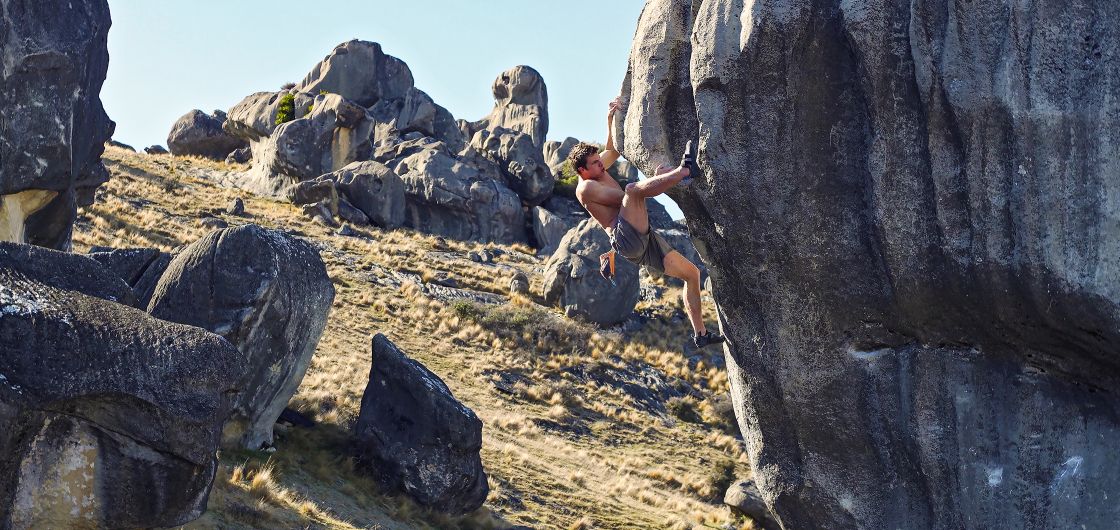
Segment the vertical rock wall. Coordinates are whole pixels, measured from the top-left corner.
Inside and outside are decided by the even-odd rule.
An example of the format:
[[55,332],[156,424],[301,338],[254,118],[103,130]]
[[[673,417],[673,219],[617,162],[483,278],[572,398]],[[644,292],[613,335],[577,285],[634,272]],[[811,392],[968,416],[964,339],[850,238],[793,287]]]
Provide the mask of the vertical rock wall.
[[0,74],[0,198],[34,189],[57,193],[48,202],[30,210],[26,201],[0,200],[0,238],[60,249],[68,249],[77,205],[92,203],[94,189],[108,179],[108,173],[99,158],[115,126],[105,113],[99,95],[108,66],[107,35],[110,24],[108,5],[104,0],[77,2],[35,2],[27,0],[0,0],[0,49],[4,58]]
[[1112,137],[1120,124],[1117,15],[1110,2],[965,2],[650,0],[640,18],[623,93],[630,105],[618,132],[625,155],[648,173],[661,157],[675,158],[689,139],[698,138],[703,176],[677,196],[697,246],[710,267],[723,328],[731,339],[727,357],[736,410],[763,494],[786,528],[1104,528],[1119,521],[1120,460],[1114,448],[1120,429],[1116,391],[1120,367],[1120,158]]

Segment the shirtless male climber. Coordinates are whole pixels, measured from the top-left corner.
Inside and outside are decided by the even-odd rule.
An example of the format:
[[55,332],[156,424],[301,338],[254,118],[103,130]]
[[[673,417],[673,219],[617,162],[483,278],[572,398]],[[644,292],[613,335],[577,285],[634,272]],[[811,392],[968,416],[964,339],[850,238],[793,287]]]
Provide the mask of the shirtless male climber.
[[[581,179],[575,191],[577,199],[604,229],[610,238],[612,249],[632,263],[645,266],[685,281],[684,305],[694,332],[693,340],[697,348],[724,342],[725,338],[717,332],[708,332],[702,319],[700,273],[697,267],[668,244],[666,240],[649,227],[646,199],[660,195],[689,176],[689,166],[695,167],[687,154],[679,167],[672,169],[660,166],[653,177],[627,184],[624,190],[608,173],[607,169],[621,156],[614,146],[612,121],[616,112],[622,106],[617,99],[609,105],[607,142],[602,153],[592,145],[581,143],[572,148],[568,160]],[[606,275],[613,274],[613,257],[610,251],[600,257]]]

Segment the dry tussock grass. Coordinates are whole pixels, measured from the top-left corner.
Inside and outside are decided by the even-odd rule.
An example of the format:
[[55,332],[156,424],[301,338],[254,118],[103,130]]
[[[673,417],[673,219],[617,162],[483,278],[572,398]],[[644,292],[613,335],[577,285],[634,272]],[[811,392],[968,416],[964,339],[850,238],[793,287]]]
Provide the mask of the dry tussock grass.
[[[198,239],[208,231],[199,222],[200,217],[218,217],[233,226],[249,222],[293,232],[318,242],[336,290],[336,300],[315,357],[291,405],[320,423],[315,429],[279,432],[278,450],[273,456],[226,450],[207,514],[188,528],[499,528],[518,523],[540,528],[746,528],[716,499],[721,478],[750,476],[742,444],[728,427],[729,405],[716,398],[727,392],[726,374],[706,360],[690,360],[681,352],[690,329],[675,313],[681,311],[680,290],[669,287],[663,301],[638,307],[654,319],[630,340],[566,318],[534,297],[515,296],[506,305],[448,304],[427,298],[415,284],[384,282],[383,270],[402,270],[427,279],[453,277],[462,288],[505,294],[514,272],[525,272],[538,293],[543,263],[529,248],[447,240],[407,230],[363,229],[366,238],[344,237],[305,218],[295,206],[214,185],[208,176],[246,168],[202,159],[136,154],[110,146],[105,157],[113,176],[93,205],[82,209],[75,235],[76,251],[95,245],[156,247],[167,251]],[[426,511],[405,498],[383,494],[349,456],[348,432],[358,415],[370,367],[370,334],[381,332],[438,375],[484,422],[483,462],[491,478],[492,493],[483,509],[458,519]],[[621,369],[632,363],[646,363],[664,374],[687,381],[705,395],[683,401],[696,417],[691,421],[644,412],[620,389],[575,377],[576,368],[600,365]],[[493,265],[466,260],[467,252],[499,249]],[[245,200],[246,217],[231,216],[223,210],[236,196]],[[492,381],[496,374],[508,374],[517,379],[502,391]],[[705,319],[714,323],[714,308],[705,302]]]

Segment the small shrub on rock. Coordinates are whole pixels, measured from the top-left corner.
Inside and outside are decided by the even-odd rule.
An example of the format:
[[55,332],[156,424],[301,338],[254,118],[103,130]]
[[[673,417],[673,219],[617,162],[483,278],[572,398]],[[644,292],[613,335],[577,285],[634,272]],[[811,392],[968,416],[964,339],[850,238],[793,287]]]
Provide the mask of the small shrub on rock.
[[281,97],[277,111],[275,124],[278,125],[291,121],[295,116],[295,96],[289,93]]

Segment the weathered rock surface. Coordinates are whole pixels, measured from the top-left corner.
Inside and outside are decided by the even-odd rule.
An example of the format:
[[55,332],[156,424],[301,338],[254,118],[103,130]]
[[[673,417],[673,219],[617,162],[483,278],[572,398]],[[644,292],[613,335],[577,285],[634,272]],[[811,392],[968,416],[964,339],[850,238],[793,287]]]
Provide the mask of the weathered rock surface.
[[238,373],[238,388],[243,389],[234,402],[234,412],[226,427],[224,439],[254,450],[272,442],[274,424],[302,380],[323,330],[334,296],[334,290],[318,252],[307,243],[282,233],[251,224],[212,232],[175,255],[159,282],[147,310],[153,316],[206,329],[225,337],[240,351],[248,370]]
[[753,480],[744,480],[733,484],[725,491],[724,502],[734,512],[751,518],[755,525],[765,530],[780,530],[781,526],[775,521],[766,504],[763,500]]
[[247,96],[240,102],[230,109],[222,128],[231,135],[248,140],[251,148],[272,134],[279,125],[277,119],[282,100],[287,95],[292,95],[292,119],[304,118],[314,102],[314,96],[293,91],[281,91],[277,92],[259,92]]
[[99,263],[123,281],[132,289],[132,293],[135,297],[135,302],[131,303],[118,300],[127,305],[132,305],[140,309],[146,309],[160,277],[166,269],[171,260],[171,255],[152,248],[139,248],[117,249],[96,247],[86,256]]
[[388,161],[389,166],[403,181],[406,195],[405,226],[424,232],[464,240],[505,243],[525,242],[527,238],[525,221],[520,198],[501,182],[484,176],[477,169],[464,163],[441,149],[425,148],[405,157]]
[[489,490],[480,455],[482,444],[482,423],[472,410],[456,400],[442,380],[418,362],[410,359],[382,334],[376,334],[372,340],[372,366],[355,429],[360,457],[371,466],[382,482],[409,495],[421,504],[442,512],[457,514],[469,512],[482,505]]
[[449,111],[435,103],[428,94],[411,86],[402,97],[392,99],[383,98],[369,110],[376,124],[373,141],[385,144],[400,141],[399,137],[409,133],[419,133],[427,137],[434,138],[446,144],[452,152],[458,152],[465,146],[466,140],[455,119]]
[[253,144],[253,168],[242,177],[239,186],[261,194],[276,196],[282,190],[291,185],[341,168],[356,160],[367,159],[372,153],[371,136],[373,121],[364,108],[336,94],[323,94],[315,97],[311,110],[305,115],[277,126],[269,136]]
[[578,316],[602,326],[610,326],[620,323],[632,314],[639,297],[638,267],[620,257],[616,257],[616,274],[613,284],[599,274],[599,256],[611,249],[607,233],[592,219],[586,219],[567,233],[561,241],[557,250],[546,263],[543,295],[547,303],[563,307],[567,316]]
[[252,151],[250,146],[246,146],[234,150],[225,158],[225,162],[232,164],[244,164],[250,162],[252,159]]
[[547,89],[542,76],[533,68],[520,64],[504,72],[497,77],[492,86],[492,92],[495,99],[495,106],[488,116],[469,125],[471,136],[481,130],[502,127],[529,135],[538,149],[542,149],[545,143],[548,129],[548,102]]
[[330,181],[338,191],[351,204],[365,214],[371,223],[383,228],[397,228],[403,224],[405,216],[405,190],[404,181],[385,165],[375,161],[362,161],[352,163],[334,172],[320,176],[314,181]]
[[196,108],[181,117],[173,125],[167,139],[168,148],[173,155],[180,156],[193,155],[222,161],[235,150],[248,146],[247,140],[231,135],[222,128],[227,117],[225,112],[216,109],[211,116]]
[[55,249],[68,249],[77,206],[91,203],[95,189],[110,177],[100,158],[115,126],[105,113],[99,94],[106,74],[108,59],[106,42],[110,19],[107,1],[97,0],[75,4],[30,3],[7,0],[1,3],[0,25],[5,28],[0,44],[4,58],[4,73],[0,78],[0,113],[4,118],[0,123],[0,240],[26,242]]
[[300,92],[308,94],[318,94],[322,91],[340,95],[366,108],[373,107],[379,100],[403,98],[414,85],[413,77],[409,68],[404,62],[383,52],[379,43],[352,39],[335,47],[332,52],[313,68],[296,88]]
[[648,171],[656,158],[682,152],[686,141],[699,138],[701,176],[676,196],[711,273],[724,331],[729,337],[728,366],[735,406],[761,493],[785,528],[1107,528],[1119,519],[1120,470],[1117,456],[1120,322],[1120,183],[1112,137],[1119,124],[1120,71],[1109,57],[1120,42],[1116,12],[1109,2],[960,3],[756,2],[653,0],[642,11],[623,92],[629,106],[618,136],[626,156]]
[[579,143],[578,139],[572,137],[568,137],[561,141],[548,141],[544,143],[542,151],[545,161],[550,167],[554,174],[559,175],[562,167],[566,160],[572,148]]
[[550,255],[557,249],[562,239],[567,233],[578,221],[560,216],[542,207],[538,206],[531,209],[533,234],[541,255]]
[[95,262],[84,257],[0,241],[0,527],[18,529],[43,528],[122,528],[179,526],[203,513],[217,466],[216,456],[222,425],[229,412],[229,395],[236,391],[234,376],[245,369],[235,349],[223,338],[200,329],[151,318],[142,311],[110,300],[121,296],[128,286]]
[[555,181],[552,172],[544,161],[540,147],[534,144],[532,138],[528,135],[500,127],[493,127],[489,129],[478,131],[471,140],[470,147],[498,167],[505,183],[529,206],[539,205],[552,194]]

